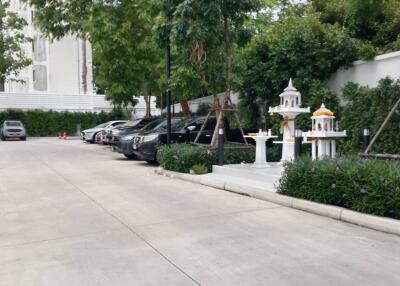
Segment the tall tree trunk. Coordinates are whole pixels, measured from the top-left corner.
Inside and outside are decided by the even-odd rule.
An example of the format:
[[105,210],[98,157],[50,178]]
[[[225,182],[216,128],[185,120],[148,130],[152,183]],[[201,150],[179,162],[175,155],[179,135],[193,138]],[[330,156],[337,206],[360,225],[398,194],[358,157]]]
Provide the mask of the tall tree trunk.
[[[225,36],[226,56],[226,73],[227,77],[226,82],[226,97],[230,97],[232,86],[232,53],[231,42],[229,26],[229,21],[227,17],[224,17],[224,28]],[[222,106],[226,105],[223,101]]]
[[87,42],[86,38],[82,38],[82,73],[81,78],[82,76],[82,81],[83,93],[86,94],[87,92],[87,76],[88,72],[87,63]]
[[180,103],[183,116],[186,118],[190,117],[192,114],[187,100],[181,100]]
[[150,117],[151,115],[151,93],[150,93],[146,90],[143,97],[144,97],[145,105],[146,105],[145,108],[145,117]]
[[4,92],[5,90],[5,85],[4,87],[5,81],[4,79],[0,77],[0,92]]

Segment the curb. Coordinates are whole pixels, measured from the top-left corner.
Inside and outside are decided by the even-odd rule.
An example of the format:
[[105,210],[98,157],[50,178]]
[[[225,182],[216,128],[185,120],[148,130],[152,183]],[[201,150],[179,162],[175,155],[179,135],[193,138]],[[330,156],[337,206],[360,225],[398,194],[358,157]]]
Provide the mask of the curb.
[[175,178],[227,191],[241,195],[247,196],[281,205],[287,207],[334,219],[379,231],[400,236],[400,220],[398,220],[361,213],[343,208],[290,197],[283,195],[264,189],[226,182],[227,183],[204,176],[187,174],[164,170],[161,168],[157,168],[154,173],[172,178]]

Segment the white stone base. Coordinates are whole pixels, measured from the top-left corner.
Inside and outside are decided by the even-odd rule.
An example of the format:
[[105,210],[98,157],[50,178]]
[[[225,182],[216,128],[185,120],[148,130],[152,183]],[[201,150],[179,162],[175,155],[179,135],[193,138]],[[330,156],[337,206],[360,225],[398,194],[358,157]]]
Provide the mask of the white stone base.
[[252,164],[239,164],[220,166],[213,166],[213,173],[209,175],[221,181],[234,183],[265,189],[271,190],[275,190],[275,185],[279,180],[283,171],[282,165],[278,163],[269,163],[264,166]]

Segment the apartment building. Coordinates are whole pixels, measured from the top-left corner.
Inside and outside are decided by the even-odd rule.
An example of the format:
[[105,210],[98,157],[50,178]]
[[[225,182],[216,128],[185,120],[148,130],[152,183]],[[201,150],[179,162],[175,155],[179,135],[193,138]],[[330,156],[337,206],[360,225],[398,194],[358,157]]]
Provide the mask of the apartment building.
[[33,23],[34,11],[30,6],[18,0],[10,0],[10,10],[17,12],[22,17],[26,20],[28,24],[23,32],[34,40],[30,43],[25,44],[23,48],[27,57],[32,59],[32,64],[21,71],[17,79],[23,82],[7,80],[4,86],[4,92],[13,93],[41,93],[64,94],[93,94],[92,53],[91,46],[88,41],[68,36],[60,40],[52,40],[45,37]]

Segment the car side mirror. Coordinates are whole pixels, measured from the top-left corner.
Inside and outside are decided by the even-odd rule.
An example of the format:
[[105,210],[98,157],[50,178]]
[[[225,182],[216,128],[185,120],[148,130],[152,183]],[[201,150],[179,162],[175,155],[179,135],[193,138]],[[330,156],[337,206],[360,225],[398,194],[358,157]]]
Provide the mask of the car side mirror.
[[189,131],[194,131],[196,128],[196,126],[188,126],[187,129]]

